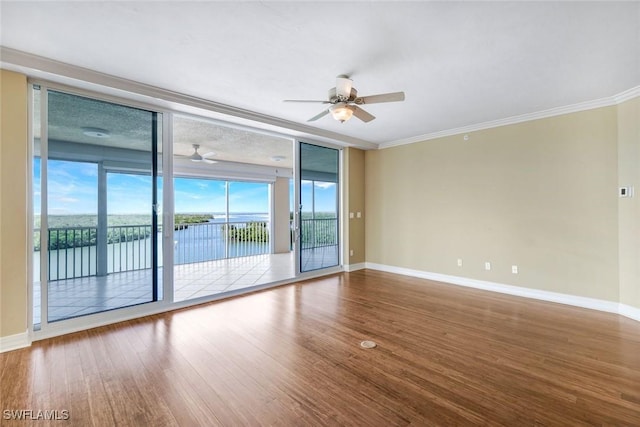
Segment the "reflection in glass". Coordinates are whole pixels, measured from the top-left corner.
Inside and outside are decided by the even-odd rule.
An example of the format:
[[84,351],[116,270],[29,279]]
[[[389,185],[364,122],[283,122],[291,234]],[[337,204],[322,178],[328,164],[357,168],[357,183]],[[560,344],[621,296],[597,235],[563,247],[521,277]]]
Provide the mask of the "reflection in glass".
[[300,222],[300,267],[303,272],[339,265],[339,236],[338,219],[339,205],[338,200],[339,154],[338,150],[308,144],[300,143],[300,187],[301,191]]
[[[34,183],[38,182],[37,174],[43,171],[46,182],[46,236],[38,240],[47,242],[44,248],[35,247],[46,252],[44,267],[47,286],[47,321],[51,322],[158,300],[158,225],[154,207],[158,204],[156,177],[161,167],[157,150],[161,125],[157,113],[56,91],[47,91],[47,159],[40,159],[40,133],[34,133]],[[35,230],[40,231],[39,203],[34,191]],[[34,323],[40,322],[34,312]],[[34,273],[35,281],[41,276]]]

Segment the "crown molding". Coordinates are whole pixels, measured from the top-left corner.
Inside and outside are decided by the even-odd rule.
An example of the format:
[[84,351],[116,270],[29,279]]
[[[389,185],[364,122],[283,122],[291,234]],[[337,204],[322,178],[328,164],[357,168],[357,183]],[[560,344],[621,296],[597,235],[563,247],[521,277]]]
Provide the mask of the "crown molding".
[[238,119],[273,127],[281,133],[296,137],[311,137],[345,146],[352,146],[364,149],[378,149],[378,144],[358,138],[352,137],[252,111],[173,91],[107,74],[6,47],[0,45],[0,67],[5,69],[23,73],[30,77],[73,85],[79,81],[105,88],[113,89],[145,97],[149,103],[164,106],[176,104],[217,113],[227,117],[231,121]]
[[636,86],[613,96],[585,102],[550,109],[537,112],[524,114],[486,122],[430,133],[378,144],[381,149],[410,144],[455,135],[493,128],[562,115],[604,107],[616,105],[640,96],[640,86]]
[[165,107],[179,105],[207,111],[221,115],[223,120],[248,122],[247,127],[253,124],[259,129],[272,129],[277,132],[294,137],[309,137],[328,142],[365,149],[381,149],[416,143],[439,138],[514,124],[619,104],[640,96],[640,86],[634,87],[615,95],[595,100],[505,118],[416,136],[377,144],[373,142],[321,129],[260,113],[172,91],[61,62],[6,47],[0,45],[0,68],[21,72],[31,77],[67,84],[72,84],[82,82],[141,96],[152,102]]
[[632,88],[613,96],[613,100],[614,99],[616,104],[619,104],[628,101],[637,97],[640,97],[640,86],[637,86]]

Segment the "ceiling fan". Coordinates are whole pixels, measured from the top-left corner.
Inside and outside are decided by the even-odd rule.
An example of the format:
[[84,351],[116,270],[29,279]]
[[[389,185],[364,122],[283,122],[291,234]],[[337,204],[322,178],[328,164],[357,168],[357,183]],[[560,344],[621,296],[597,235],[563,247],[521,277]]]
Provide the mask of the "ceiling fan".
[[366,123],[372,121],[375,117],[358,106],[359,105],[390,102],[404,101],[405,97],[404,92],[397,92],[374,95],[362,97],[358,96],[357,91],[352,85],[352,80],[345,75],[339,75],[336,79],[336,87],[330,89],[328,95],[329,99],[325,101],[311,100],[286,100],[283,102],[294,102],[313,103],[332,104],[329,108],[309,119],[308,122],[315,121],[330,113],[334,118],[342,123],[354,116]]
[[207,158],[216,154],[213,152],[209,152],[202,155],[198,152],[200,145],[198,144],[192,144],[193,150],[194,148],[194,153],[190,155],[175,155],[175,157],[181,158],[188,159],[194,162],[202,162],[210,164],[217,163],[217,161]]

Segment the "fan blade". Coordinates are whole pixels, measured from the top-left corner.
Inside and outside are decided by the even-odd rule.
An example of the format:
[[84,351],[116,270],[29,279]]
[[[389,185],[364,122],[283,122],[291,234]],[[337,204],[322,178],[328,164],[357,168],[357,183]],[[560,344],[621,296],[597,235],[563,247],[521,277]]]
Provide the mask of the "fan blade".
[[203,157],[202,162],[209,164],[213,164],[218,162],[217,161],[205,158],[204,159]]
[[214,156],[217,154],[214,152],[208,152],[204,154],[203,153],[202,157],[209,157]]
[[325,110],[313,117],[307,120],[307,122],[315,121],[323,117],[328,114],[330,110],[328,109],[326,110]]
[[336,82],[336,96],[343,97],[347,100],[350,96],[352,87],[352,80],[345,76],[343,75],[337,77]]
[[375,116],[372,115],[363,109],[353,105],[349,105],[351,106],[347,107],[353,111],[353,115],[362,121],[366,123],[371,121],[375,119]]
[[283,100],[283,102],[288,102],[307,103],[320,103],[327,104],[331,103],[329,101],[311,100]]
[[363,104],[372,104],[377,103],[392,102],[403,101],[405,100],[405,96],[404,92],[393,92],[395,93],[390,93],[375,95],[370,96],[360,97],[355,100],[356,104],[360,105]]
[[199,154],[186,155],[174,154],[174,158],[184,159],[189,160],[196,161],[200,161],[201,158]]

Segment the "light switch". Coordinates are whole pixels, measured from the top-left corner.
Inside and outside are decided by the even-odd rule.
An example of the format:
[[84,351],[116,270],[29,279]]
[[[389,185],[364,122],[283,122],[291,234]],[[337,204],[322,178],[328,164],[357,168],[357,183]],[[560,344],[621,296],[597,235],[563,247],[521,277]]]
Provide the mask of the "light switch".
[[358,211],[356,215],[358,217],[356,218],[361,218],[362,215],[361,212]]
[[349,213],[349,218],[352,219],[354,218],[354,213],[352,212]]

